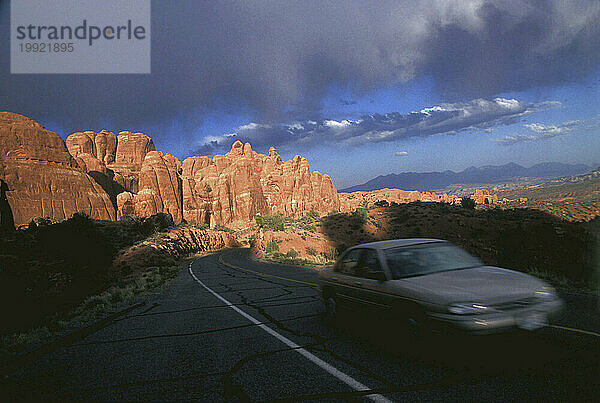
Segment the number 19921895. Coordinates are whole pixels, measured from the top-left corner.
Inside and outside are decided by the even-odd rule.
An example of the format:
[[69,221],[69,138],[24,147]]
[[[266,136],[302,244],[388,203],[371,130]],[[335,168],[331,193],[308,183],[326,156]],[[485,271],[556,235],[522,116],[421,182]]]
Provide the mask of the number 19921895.
[[26,43],[20,43],[19,46],[21,52],[34,53],[70,53],[74,51],[74,44],[65,42],[47,43],[28,42]]

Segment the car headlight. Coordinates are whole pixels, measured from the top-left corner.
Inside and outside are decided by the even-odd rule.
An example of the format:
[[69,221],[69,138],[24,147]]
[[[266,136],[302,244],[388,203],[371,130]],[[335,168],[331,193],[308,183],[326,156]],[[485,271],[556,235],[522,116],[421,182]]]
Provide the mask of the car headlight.
[[485,304],[473,303],[470,302],[466,303],[459,303],[453,304],[448,307],[448,311],[451,313],[461,315],[469,315],[487,312],[489,308]]
[[554,300],[556,297],[555,291],[550,287],[543,287],[543,288],[535,292],[536,299],[537,298],[541,300],[546,301]]

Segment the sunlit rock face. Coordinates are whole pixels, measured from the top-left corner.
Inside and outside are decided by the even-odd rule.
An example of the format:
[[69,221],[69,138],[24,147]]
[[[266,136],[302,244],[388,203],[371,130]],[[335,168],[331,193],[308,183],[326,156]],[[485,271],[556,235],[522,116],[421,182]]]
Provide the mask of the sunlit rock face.
[[120,132],[117,137],[111,132],[103,130],[98,133],[91,131],[73,133],[67,137],[66,144],[69,152],[75,159],[80,167],[87,172],[96,172],[105,176],[116,184],[115,189],[106,189],[109,193],[118,192],[110,195],[113,201],[117,194],[123,191],[138,192],[140,174],[146,155],[156,149],[150,137],[142,133],[134,133],[127,131]]
[[165,155],[161,152],[151,151],[146,154],[139,176],[139,185],[140,191],[133,197],[134,210],[136,215],[142,217],[153,215],[157,213],[170,213],[175,223],[182,222],[182,190],[180,174],[182,169],[180,161],[175,157],[169,154]]
[[183,187],[183,215],[185,220],[212,225],[216,223],[225,224],[242,224],[253,220],[256,214],[269,214],[280,213],[291,216],[300,216],[313,209],[321,214],[339,210],[340,202],[335,188],[329,176],[310,171],[308,161],[298,155],[285,163],[273,148],[265,155],[254,152],[248,143],[244,145],[238,141],[232,145],[231,151],[224,155],[217,155],[213,158],[203,157],[190,157],[183,161],[182,183]]
[[182,163],[174,156],[155,151],[152,139],[143,133],[121,132],[117,135],[105,130],[98,132],[89,131],[72,133],[65,142],[56,134],[48,131],[35,121],[19,115],[3,112],[0,116],[0,176],[8,189],[3,193],[10,204],[16,225],[24,224],[36,217],[49,217],[55,221],[66,219],[79,210],[99,219],[115,219],[132,214],[143,217],[159,213],[170,213],[176,224],[184,220],[207,224],[213,227],[218,224],[242,227],[253,222],[256,215],[280,213],[289,216],[301,216],[312,210],[323,214],[339,210],[340,202],[337,192],[329,176],[311,171],[307,160],[299,156],[285,162],[273,147],[267,155],[256,153],[248,143],[235,142],[228,153],[211,158],[202,156],[188,158]]
[[488,190],[484,189],[477,189],[473,195],[470,197],[478,204],[497,204],[498,202],[498,196],[495,194],[491,194]]
[[[94,219],[115,219],[115,210],[108,195],[98,183],[81,168],[82,163],[92,165],[97,163],[87,157],[83,157],[80,163],[70,155],[64,141],[56,134],[47,130],[38,123],[26,117],[8,112],[0,112],[0,177],[5,183],[5,194],[16,226],[27,224],[35,217],[48,217],[54,221],[64,220],[76,212],[84,212]],[[94,166],[96,170],[101,166]]]

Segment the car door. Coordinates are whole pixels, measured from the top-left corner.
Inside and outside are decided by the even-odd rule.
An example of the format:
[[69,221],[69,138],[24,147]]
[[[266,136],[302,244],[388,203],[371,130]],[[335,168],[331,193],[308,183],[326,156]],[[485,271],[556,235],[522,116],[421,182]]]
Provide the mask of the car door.
[[344,254],[334,268],[335,276],[331,276],[330,285],[335,289],[335,294],[338,298],[340,303],[349,306],[356,307],[358,302],[356,298],[356,288],[358,280],[355,275],[359,257],[362,249],[352,249]]
[[354,273],[355,279],[355,291],[354,296],[363,306],[367,310],[374,313],[382,313],[390,310],[391,304],[394,299],[386,290],[384,286],[387,280],[387,276],[379,259],[379,255],[376,249],[366,248],[361,250]]

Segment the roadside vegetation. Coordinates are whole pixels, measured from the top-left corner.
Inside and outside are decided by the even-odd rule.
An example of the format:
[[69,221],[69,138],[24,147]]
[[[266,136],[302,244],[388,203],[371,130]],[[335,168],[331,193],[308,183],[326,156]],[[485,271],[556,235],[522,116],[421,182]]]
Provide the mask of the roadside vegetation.
[[56,224],[42,218],[32,222],[27,229],[0,234],[0,312],[3,317],[3,325],[0,331],[1,344],[0,355],[15,354],[47,339],[51,335],[81,326],[113,311],[119,304],[130,303],[141,295],[161,288],[181,272],[183,259],[190,254],[206,248],[211,242],[234,238],[227,234],[210,231],[201,236],[198,246],[189,241],[178,244],[186,229],[203,230],[207,228],[192,223],[174,226],[170,214],[159,214],[142,219],[132,216],[125,216],[119,222],[94,220],[79,213],[65,221]]
[[152,292],[159,291],[170,283],[186,265],[187,263],[173,260],[169,265],[149,267],[140,272],[134,273],[113,283],[104,291],[96,295],[89,296],[71,310],[43,318],[36,326],[11,334],[5,335],[2,339],[2,347],[0,351],[0,360],[8,360],[12,356],[31,349],[47,342],[58,335],[86,326],[115,311],[120,307],[133,304],[138,298]]
[[316,224],[319,222],[320,216],[318,212],[311,210],[305,215],[299,218],[289,216],[285,216],[281,213],[262,216],[258,214],[255,218],[257,226],[263,230],[280,231],[284,231],[288,229],[293,230],[304,230],[310,232],[316,232],[317,228]]
[[[332,263],[335,259],[336,254],[330,251],[323,252],[316,249],[315,246],[311,246],[311,242],[325,241],[322,234],[319,229],[321,225],[321,218],[318,212],[312,210],[303,216],[298,218],[292,217],[287,217],[280,214],[274,214],[262,216],[258,215],[256,217],[257,226],[264,231],[272,231],[274,236],[281,237],[282,239],[271,238],[264,246],[264,252],[257,251],[259,256],[266,261],[290,265],[327,265]],[[292,234],[296,235],[295,242],[299,243],[299,247],[287,247],[287,250],[281,251],[280,244],[285,241],[290,242]],[[249,243],[254,246],[255,238]]]

